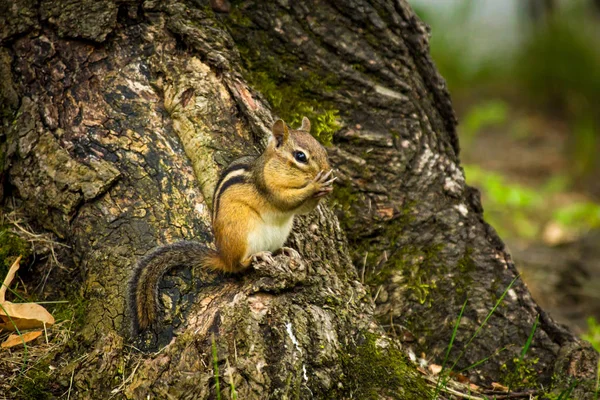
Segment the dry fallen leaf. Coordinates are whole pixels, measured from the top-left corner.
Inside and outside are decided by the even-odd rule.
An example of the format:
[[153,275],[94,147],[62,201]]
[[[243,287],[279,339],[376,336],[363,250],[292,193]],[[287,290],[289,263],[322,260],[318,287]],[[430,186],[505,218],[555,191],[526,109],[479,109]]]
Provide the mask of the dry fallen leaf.
[[462,374],[458,373],[451,372],[450,375],[451,376],[457,381],[464,384],[470,383],[470,382],[469,378]]
[[429,367],[429,369],[433,375],[435,375],[439,374],[442,370],[442,366],[435,364],[430,364]]
[[5,300],[6,291],[13,279],[19,267],[19,262],[22,257],[18,257],[9,270],[0,290],[0,329],[5,329],[10,331],[30,329],[53,325],[55,321],[52,315],[43,307],[34,303],[13,303]]
[[482,389],[479,386],[473,383],[470,383],[469,386],[470,390],[476,392],[478,392]]
[[493,389],[505,392],[508,392],[509,390],[509,388],[501,384],[496,382],[492,382],[491,387],[492,385]]
[[2,348],[8,348],[23,344],[31,341],[37,338],[42,335],[42,331],[33,331],[29,332],[19,335],[11,334],[1,345]]

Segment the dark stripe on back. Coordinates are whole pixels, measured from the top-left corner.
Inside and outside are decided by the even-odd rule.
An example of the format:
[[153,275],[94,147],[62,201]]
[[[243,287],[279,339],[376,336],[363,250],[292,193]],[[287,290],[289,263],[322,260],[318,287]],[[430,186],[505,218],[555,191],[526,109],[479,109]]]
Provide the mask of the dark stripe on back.
[[216,197],[219,187],[223,181],[229,173],[238,170],[249,170],[250,166],[249,165],[244,163],[239,163],[241,164],[235,164],[231,165],[224,170],[221,174],[216,186],[215,187],[215,191],[213,195]]
[[216,215],[217,208],[218,202],[219,192],[222,192],[220,187],[224,181],[230,173],[239,170],[248,171],[250,168],[249,164],[241,162],[234,162],[234,163],[229,165],[226,169],[223,170],[218,180],[214,190],[213,197],[213,208],[212,212],[213,222]]
[[[220,204],[220,198],[227,189],[232,186],[238,184],[242,184],[247,182],[247,177],[244,175],[238,175],[226,180],[222,185],[220,189],[215,195],[219,195],[215,199],[214,214],[213,219],[216,219],[218,211]],[[236,169],[241,169],[240,167]]]

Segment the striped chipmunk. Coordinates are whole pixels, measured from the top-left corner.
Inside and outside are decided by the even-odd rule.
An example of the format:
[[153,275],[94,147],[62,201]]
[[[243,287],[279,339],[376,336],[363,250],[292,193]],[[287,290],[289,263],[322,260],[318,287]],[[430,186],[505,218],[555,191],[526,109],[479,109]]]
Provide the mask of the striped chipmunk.
[[325,149],[310,133],[310,121],[304,116],[301,127],[297,130],[289,129],[281,119],[275,122],[265,151],[259,157],[244,157],[234,161],[222,173],[215,188],[213,204],[212,223],[215,241],[215,250],[200,242],[184,241],[158,247],[139,260],[129,283],[129,307],[132,317],[132,331],[134,335],[146,329],[155,321],[158,311],[158,285],[165,272],[176,266],[201,267],[228,272],[242,271],[258,260],[272,262],[271,253],[278,250],[288,254],[295,254],[294,250],[282,247],[290,233],[295,215],[308,213],[316,207],[321,199],[332,191],[334,180]]

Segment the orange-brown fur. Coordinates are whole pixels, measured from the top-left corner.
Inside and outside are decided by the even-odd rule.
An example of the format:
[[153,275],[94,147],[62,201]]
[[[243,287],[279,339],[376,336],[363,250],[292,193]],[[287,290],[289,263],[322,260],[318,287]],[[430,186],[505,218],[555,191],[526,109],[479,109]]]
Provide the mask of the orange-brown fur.
[[[310,121],[304,117],[300,130],[289,130],[281,119],[273,125],[273,134],[265,151],[256,159],[244,158],[235,161],[224,172],[215,189],[213,217],[213,227],[216,251],[196,242],[181,242],[157,248],[138,263],[130,283],[130,305],[133,315],[133,332],[145,329],[155,320],[157,311],[157,290],[159,281],[167,270],[177,265],[197,266],[230,272],[237,272],[251,265],[255,254],[271,251],[281,247],[287,238],[295,214],[307,213],[316,207],[321,198],[331,191],[334,178],[330,178],[331,172],[325,149],[310,134]],[[305,153],[308,162],[300,162],[294,158],[297,151]]]

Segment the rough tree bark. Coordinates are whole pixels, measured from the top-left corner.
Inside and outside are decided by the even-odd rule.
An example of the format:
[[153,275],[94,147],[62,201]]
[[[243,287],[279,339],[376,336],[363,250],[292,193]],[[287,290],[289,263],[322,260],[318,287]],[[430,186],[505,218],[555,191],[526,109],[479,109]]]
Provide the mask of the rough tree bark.
[[[208,1],[6,0],[0,4],[0,83],[4,187],[3,212],[21,213],[39,233],[50,233],[70,248],[61,254],[70,271],[50,275],[48,281],[60,286],[67,276],[80,274],[86,315],[75,342],[49,357],[48,363],[67,359],[52,374],[48,392],[58,396],[72,384],[71,398],[107,398],[113,395],[135,398],[215,398],[218,382],[223,398],[230,398],[233,385],[240,398],[430,398],[425,382],[400,349],[411,350],[441,364],[463,303],[468,300],[450,356],[460,369],[494,355],[469,372],[472,381],[484,383],[506,379],[539,314],[539,324],[525,359],[526,373],[535,375],[526,385],[560,392],[577,380],[572,398],[592,398],[598,355],[540,309],[518,279],[474,341],[468,342],[517,273],[504,244],[483,220],[478,192],[466,185],[459,163],[456,121],[447,91],[428,54],[428,32],[404,0],[250,1],[234,4],[228,13],[216,14]],[[279,256],[274,266],[262,265],[240,276],[218,276],[202,271],[179,270],[167,276],[160,293],[165,312],[163,327],[140,338],[127,338],[126,282],[136,260],[155,245],[185,238],[210,242],[210,196],[219,170],[238,155],[260,152],[276,112],[291,122],[307,112],[320,132],[336,131],[328,151],[341,179],[332,203],[297,221],[290,243],[302,253],[301,261]],[[169,344],[158,353],[142,353],[128,345],[133,342],[147,350]],[[212,5],[224,12],[223,1]],[[213,378],[217,365],[222,378]]]

